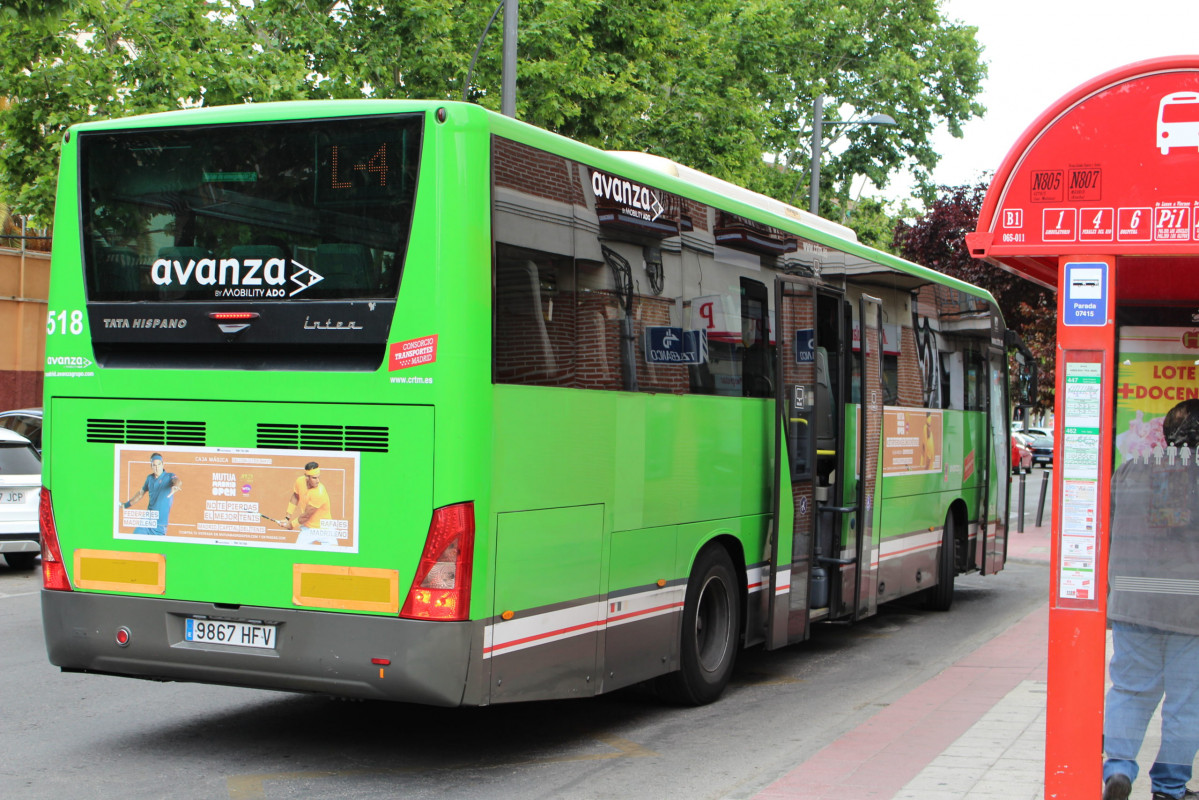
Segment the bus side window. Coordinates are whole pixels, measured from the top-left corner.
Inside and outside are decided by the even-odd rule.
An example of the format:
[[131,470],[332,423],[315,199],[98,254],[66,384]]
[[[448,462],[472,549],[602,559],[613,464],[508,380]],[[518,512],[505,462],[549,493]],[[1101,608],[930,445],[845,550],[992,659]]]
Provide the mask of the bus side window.
[[985,362],[981,354],[972,349],[967,353],[966,376],[965,409],[969,411],[978,411],[986,409],[986,397],[987,387]]
[[952,400],[952,392],[951,365],[954,354],[941,352],[938,359],[939,365],[939,377],[941,386],[940,395],[941,399],[940,408],[945,409],[949,409],[953,407]]
[[774,397],[774,358],[769,345],[768,292],[764,283],[745,277],[740,277],[743,358],[742,367],[743,393],[749,397]]
[[557,269],[548,254],[540,254],[540,258],[530,258],[531,253],[496,245],[494,329],[494,362],[495,378],[498,382],[531,385],[570,386],[572,378],[571,340],[574,334],[569,307],[556,306]]

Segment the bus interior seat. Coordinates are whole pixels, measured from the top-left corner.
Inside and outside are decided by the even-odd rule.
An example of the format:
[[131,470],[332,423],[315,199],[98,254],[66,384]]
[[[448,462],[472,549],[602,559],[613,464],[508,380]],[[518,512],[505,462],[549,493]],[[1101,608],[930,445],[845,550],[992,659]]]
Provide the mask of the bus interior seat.
[[127,247],[105,247],[99,252],[97,272],[102,276],[100,284],[121,292],[137,291],[139,287],[139,275],[136,268],[140,259],[137,251]]
[[352,243],[324,243],[317,246],[315,271],[323,277],[327,288],[337,290],[360,291],[376,285],[377,281],[373,280],[374,266],[370,251],[365,245]]
[[259,259],[264,262],[271,259],[287,259],[283,248],[275,245],[239,245],[230,248],[230,256],[243,262],[247,259]]
[[169,246],[159,249],[158,258],[168,259],[173,261],[177,260],[186,264],[187,261],[197,261],[201,259],[212,257],[212,253],[207,248],[190,246]]

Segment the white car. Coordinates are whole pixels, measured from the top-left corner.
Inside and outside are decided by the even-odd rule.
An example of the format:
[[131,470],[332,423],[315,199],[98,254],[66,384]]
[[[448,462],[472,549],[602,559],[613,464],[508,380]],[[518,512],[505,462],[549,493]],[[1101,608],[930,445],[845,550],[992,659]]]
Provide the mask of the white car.
[[0,428],[0,552],[12,569],[26,570],[32,568],[40,552],[39,503],[41,480],[41,463],[39,455],[28,439],[6,428]]

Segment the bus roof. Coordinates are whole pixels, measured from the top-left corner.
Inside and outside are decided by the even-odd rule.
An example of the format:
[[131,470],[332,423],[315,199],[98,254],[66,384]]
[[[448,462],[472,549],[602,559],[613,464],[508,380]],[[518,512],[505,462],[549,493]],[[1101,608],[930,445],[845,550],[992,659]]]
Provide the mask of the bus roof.
[[560,154],[575,157],[629,173],[678,194],[710,202],[714,198],[732,202],[737,208],[729,208],[742,216],[804,236],[812,241],[880,264],[921,279],[946,285],[994,303],[994,298],[987,290],[860,243],[850,228],[670,160],[650,154],[603,150],[489,110],[476,104],[439,100],[356,99],[352,100],[302,100],[205,107],[80,123],[70,127],[73,131],[115,130],[166,125],[188,126],[282,120],[412,112],[429,113],[441,107],[465,121],[465,117],[476,115],[493,131],[530,145],[548,146]]

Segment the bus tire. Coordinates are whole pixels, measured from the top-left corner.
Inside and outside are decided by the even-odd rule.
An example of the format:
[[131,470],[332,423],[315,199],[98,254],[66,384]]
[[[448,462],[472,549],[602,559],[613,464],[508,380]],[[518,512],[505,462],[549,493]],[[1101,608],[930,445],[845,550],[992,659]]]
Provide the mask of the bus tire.
[[700,553],[688,582],[682,618],[682,629],[680,637],[680,670],[657,678],[656,687],[659,695],[669,702],[681,705],[703,705],[717,700],[729,682],[740,643],[740,632],[742,612],[740,587],[729,555],[722,546],[710,546]]
[[21,552],[19,553],[10,553],[4,554],[5,559],[11,569],[24,571],[33,569],[37,553],[35,552]]
[[956,568],[954,556],[956,539],[957,525],[955,514],[952,509],[947,512],[938,559],[937,576],[938,582],[928,593],[926,603],[927,607],[936,611],[948,611],[952,606]]

